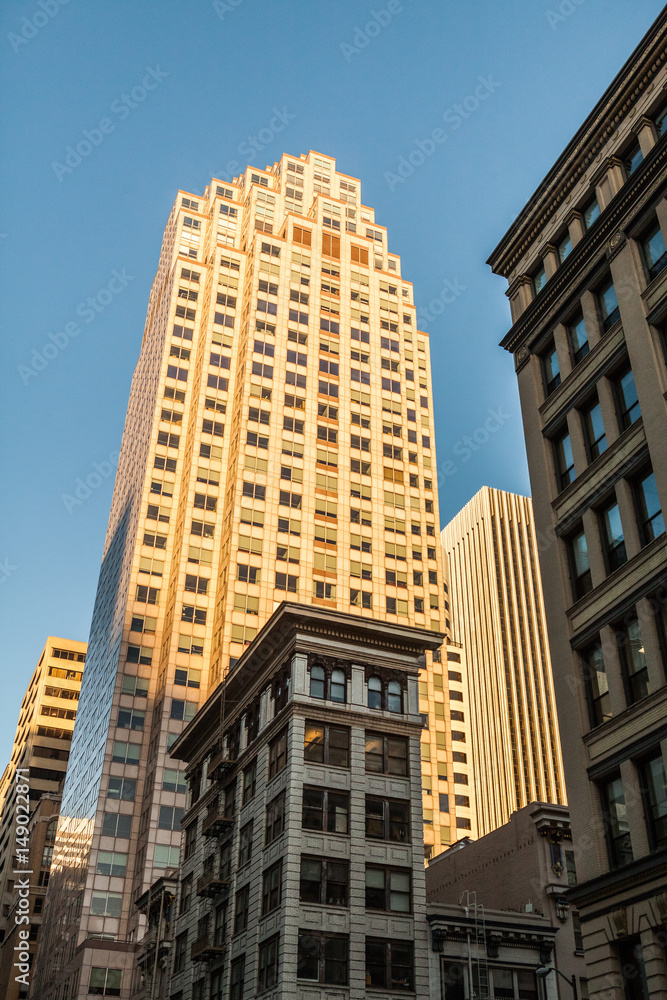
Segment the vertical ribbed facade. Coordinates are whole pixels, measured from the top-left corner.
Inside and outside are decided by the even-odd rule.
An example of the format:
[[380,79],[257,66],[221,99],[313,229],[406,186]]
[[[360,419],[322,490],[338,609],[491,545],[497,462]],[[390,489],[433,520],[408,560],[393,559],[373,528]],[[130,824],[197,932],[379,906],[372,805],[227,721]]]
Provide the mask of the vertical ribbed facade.
[[[371,209],[361,203],[360,181],[337,172],[334,159],[312,153],[298,158],[285,156],[264,171],[249,169],[231,183],[212,182],[202,196],[180,192],[166,227],[140,354],[132,386],[90,638],[90,658],[64,794],[49,902],[51,939],[37,961],[39,997],[84,996],[98,980],[127,999],[139,990],[131,955],[142,918],[132,902],[177,861],[184,796],[167,753],[175,738],[282,601],[293,600],[436,630],[448,630],[444,601],[428,335],[417,331],[413,292]],[[446,755],[449,736],[442,732],[437,748]],[[435,728],[423,735],[437,752]]]
[[565,793],[549,651],[547,642],[531,499],[484,486],[442,531],[442,545],[448,561],[452,606],[452,631],[465,648],[470,720],[470,738],[473,779],[473,805],[479,837],[508,822],[511,813],[533,801],[565,803]]

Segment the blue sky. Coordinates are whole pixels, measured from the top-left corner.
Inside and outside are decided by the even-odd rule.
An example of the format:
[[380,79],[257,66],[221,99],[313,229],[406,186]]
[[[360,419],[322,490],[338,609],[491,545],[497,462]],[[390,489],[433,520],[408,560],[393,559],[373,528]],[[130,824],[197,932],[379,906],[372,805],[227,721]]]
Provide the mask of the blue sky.
[[[512,360],[497,344],[510,324],[504,282],[490,273],[485,259],[663,6],[654,0],[378,0],[375,4],[351,0],[163,0],[159,3],[34,0],[5,4],[0,25],[4,151],[0,239],[4,324],[4,415],[0,566],[4,663],[0,737],[0,768],[9,757],[19,704],[47,634],[87,639],[113,483],[111,466],[119,447],[132,371],[137,357],[164,226],[178,187],[200,194],[213,175],[222,176],[232,161],[264,167],[286,151],[296,155],[314,149],[336,157],[339,170],[361,178],[363,201],[375,208],[378,222],[388,227],[390,249],[399,253],[431,336],[438,462],[452,473],[439,479],[443,524],[484,484],[530,493]],[[447,136],[408,177],[396,179],[401,162],[439,126]],[[465,442],[493,411],[500,426],[484,446],[471,451]],[[487,96],[463,119],[455,108],[477,91]],[[84,139],[91,149],[79,162],[66,152]],[[93,489],[75,496],[77,482],[92,476]]]

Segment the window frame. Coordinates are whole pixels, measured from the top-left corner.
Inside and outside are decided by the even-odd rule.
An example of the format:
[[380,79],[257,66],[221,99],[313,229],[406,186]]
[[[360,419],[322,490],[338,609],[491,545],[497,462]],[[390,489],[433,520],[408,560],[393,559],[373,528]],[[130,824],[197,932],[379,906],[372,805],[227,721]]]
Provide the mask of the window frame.
[[[302,790],[302,808],[301,829],[316,832],[346,836],[350,836],[350,793],[346,790],[312,786],[304,783]],[[337,806],[331,799],[338,795],[345,805],[345,830],[337,830],[336,826],[338,817]],[[319,812],[322,821],[320,826],[306,825],[307,809],[312,813],[316,808]],[[312,798],[316,795],[321,796],[321,804],[315,806],[312,802],[308,805],[306,801],[307,793]],[[334,828],[329,828],[331,822]]]
[[[322,722],[318,720],[306,719],[304,729],[304,762],[338,767],[350,770],[350,728]],[[331,759],[331,731],[346,734],[348,744],[344,747],[334,747],[334,757],[337,750],[344,750],[346,755],[346,762],[342,763]],[[306,739],[309,725],[312,729],[322,729],[322,743],[316,743],[313,739],[309,743]],[[309,749],[315,746],[322,746],[322,759],[320,760],[308,755]]]
[[[387,733],[365,730],[365,749],[364,756],[366,772],[389,775],[393,777],[401,777],[408,778],[410,770],[410,745],[409,738]],[[382,740],[382,766],[381,770],[369,768],[369,753],[368,746],[369,740]],[[405,749],[405,758],[399,758],[405,760],[405,772],[390,770],[389,765],[392,759],[399,759],[396,754],[389,755],[389,745],[392,741],[401,744]]]
[[[409,799],[398,799],[387,796],[365,795],[365,839],[399,843],[411,843],[411,804]],[[406,808],[406,819],[398,821],[403,825],[406,833],[405,838],[398,836],[391,836],[392,825],[397,822],[396,818],[392,818],[391,807],[400,805]],[[369,803],[382,803],[382,814],[379,821],[382,825],[382,833],[377,835],[369,833],[369,822],[378,822],[378,812],[369,814]]]

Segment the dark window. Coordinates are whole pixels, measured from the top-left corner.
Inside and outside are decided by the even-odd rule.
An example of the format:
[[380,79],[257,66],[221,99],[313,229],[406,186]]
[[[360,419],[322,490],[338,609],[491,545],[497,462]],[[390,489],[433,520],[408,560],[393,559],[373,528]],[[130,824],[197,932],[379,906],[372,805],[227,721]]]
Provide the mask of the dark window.
[[239,844],[239,849],[238,866],[240,868],[249,863],[252,856],[253,834],[253,822],[251,821],[243,826],[240,831]]
[[278,981],[279,955],[279,934],[274,936],[262,942],[259,947],[258,960],[258,992],[266,990],[276,985]]
[[300,872],[300,899],[304,902],[332,905],[347,906],[348,902],[349,867],[347,862],[341,862],[311,857],[302,856]]
[[338,985],[346,985],[348,980],[348,936],[299,931],[297,978],[317,982]]
[[605,664],[601,645],[598,641],[582,654],[583,669],[591,726],[594,727],[601,724],[611,718],[610,698]]
[[283,792],[267,804],[266,811],[265,836],[265,842],[267,845],[275,840],[283,833],[285,826],[285,792]]
[[240,956],[231,962],[230,973],[230,983],[229,1000],[243,1000],[244,988],[245,956]]
[[627,555],[619,507],[615,499],[602,510],[600,514],[601,531],[607,568],[608,572],[612,572],[627,562]]
[[643,800],[645,820],[649,837],[649,843],[652,851],[667,849],[667,782],[664,763],[659,746],[654,755],[641,762],[638,769]]
[[544,374],[546,394],[549,395],[561,384],[561,377],[557,352],[553,340],[542,356],[542,362]]
[[249,901],[249,888],[247,886],[236,893],[235,905],[234,932],[236,934],[246,929],[248,921]]
[[269,745],[269,780],[271,779],[284,769],[287,763],[287,730],[283,730]]
[[622,781],[620,775],[616,775],[603,783],[600,787],[602,809],[608,849],[610,868],[616,868],[629,863],[633,860],[633,856]]
[[620,317],[620,315],[616,293],[612,278],[608,277],[607,281],[597,290],[598,301],[602,322],[603,331],[606,332],[615,324]]
[[262,904],[262,916],[274,910],[280,905],[281,897],[282,869],[282,859],[264,872],[263,879]]
[[583,315],[579,312],[570,322],[568,326],[569,338],[573,361],[576,364],[588,354],[590,349],[588,338]]
[[379,733],[366,732],[365,741],[365,769],[370,772],[404,776],[408,776],[408,740],[403,737],[397,737]]
[[185,965],[187,946],[187,931],[176,937],[174,944],[174,955],[173,970],[175,974],[182,971]]
[[621,431],[631,426],[641,415],[639,403],[632,369],[628,367],[616,377],[615,385],[620,427]]
[[630,705],[648,696],[648,670],[645,653],[639,622],[636,617],[625,621],[622,625],[616,627],[615,636],[619,654],[625,689],[627,703]]
[[619,941],[616,947],[622,971],[625,1000],[649,1000],[651,995],[648,988],[641,938],[637,935]]
[[366,982],[368,986],[391,990],[413,990],[413,943],[408,941],[401,942],[378,939],[366,938]]
[[349,728],[336,727],[312,721],[306,721],[304,739],[304,760],[308,762],[321,763],[347,768],[350,766],[349,756],[350,732]]
[[254,797],[256,788],[256,780],[257,762],[253,761],[249,766],[244,769],[243,774],[243,780],[242,803],[244,805]]
[[654,473],[650,471],[635,482],[635,494],[637,503],[640,532],[643,544],[647,544],[665,533],[665,524],[660,504]]
[[396,869],[367,865],[365,880],[365,904],[367,909],[373,909],[396,912],[407,913],[411,912],[411,872],[407,869]]
[[655,278],[667,265],[667,253],[665,245],[665,241],[659,224],[657,218],[649,229],[642,234],[640,241],[641,248],[648,272],[649,280]]
[[569,432],[565,431],[561,436],[554,440],[554,448],[556,468],[559,490],[563,490],[573,482],[576,477],[571,441]]
[[122,970],[102,967],[91,967],[88,992],[89,995],[109,996],[120,997],[121,993]]
[[410,801],[378,798],[366,795],[365,818],[365,833],[368,838],[403,842],[410,842]]
[[606,450],[607,445],[601,408],[596,396],[582,411],[582,416],[589,459],[592,462]]
[[303,790],[302,813],[302,828],[306,829],[347,834],[349,830],[349,793],[331,790],[304,786]]
[[573,596],[576,601],[592,590],[592,582],[586,537],[583,529],[576,533],[568,540]]

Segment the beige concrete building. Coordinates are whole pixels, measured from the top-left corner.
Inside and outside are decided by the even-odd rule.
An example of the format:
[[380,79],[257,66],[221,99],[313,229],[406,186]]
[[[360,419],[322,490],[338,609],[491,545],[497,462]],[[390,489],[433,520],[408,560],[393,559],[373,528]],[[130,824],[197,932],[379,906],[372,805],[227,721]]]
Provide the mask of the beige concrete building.
[[[339,996],[362,1000],[370,988],[379,998],[399,991],[423,998],[430,995],[421,811],[421,725],[417,685],[421,657],[441,645],[443,634],[287,602],[280,607],[172,749],[174,757],[186,762],[190,795],[185,815],[177,914],[172,932],[170,997],[270,996],[301,1000]],[[144,969],[151,975],[151,947],[143,953]]]
[[[362,203],[360,181],[337,172],[333,158],[310,152],[307,156],[282,158],[264,171],[249,168],[230,184],[214,180],[202,195],[180,192],[167,223],[128,410],[92,626],[88,671],[65,789],[49,900],[51,937],[35,974],[44,1000],[65,989],[73,996],[86,995],[90,985],[129,996],[134,944],[146,918],[132,905],[178,858],[184,795],[167,750],[280,602],[288,598],[377,620],[448,632],[439,527],[428,337],[417,330],[412,288],[372,209]],[[439,712],[423,735],[432,769],[440,763],[443,794],[449,793],[447,767],[452,758],[447,688],[435,686],[424,664],[425,710],[437,703]],[[453,810],[430,820],[431,851],[457,837]],[[106,913],[92,912],[93,894],[107,892],[115,899]],[[121,964],[121,986],[108,987],[106,970]]]
[[[463,897],[479,906],[478,918],[493,910],[514,912],[514,918],[524,920],[529,913],[545,918],[553,939],[549,946],[532,965],[531,973],[540,964],[552,964],[571,982],[574,975],[578,994],[584,1000],[589,996],[579,913],[568,901],[568,891],[577,884],[577,846],[572,839],[569,812],[565,806],[534,802],[511,814],[509,822],[476,841],[464,839],[429,863],[426,874],[427,905],[430,913],[434,904],[458,905]],[[571,1000],[571,990],[553,974],[548,980],[549,990],[546,995]],[[486,945],[483,956],[488,964],[495,965],[488,940],[493,932],[487,928],[484,936]],[[539,985],[532,981],[537,995]]]
[[[16,772],[21,769],[21,784],[29,784],[27,811],[33,818],[34,829],[29,835],[32,862],[39,856],[39,864],[24,866],[35,870],[31,880],[30,909],[30,954],[35,956],[45,892],[48,884],[51,846],[44,856],[49,862],[42,865],[44,830],[42,821],[49,822],[57,811],[58,792],[66,771],[86,656],[86,643],[49,636],[45,644],[21,704],[11,757],[0,782],[0,995],[10,1000],[26,994],[15,981],[12,972],[15,924],[14,915],[18,900],[16,884],[17,857],[16,852],[17,803]],[[40,804],[44,795],[52,805]],[[56,834],[53,822],[50,829]],[[39,817],[34,818],[40,806]]]
[[442,531],[441,538],[448,569],[453,634],[465,650],[472,783],[472,837],[484,835],[508,822],[512,813],[533,801],[564,803],[565,795],[563,771],[533,516],[531,499],[484,486]]
[[667,995],[665,948],[667,861],[667,795],[664,766],[667,749],[666,622],[667,540],[662,512],[667,504],[666,326],[667,312],[667,170],[667,12],[662,12],[489,258],[493,270],[507,279],[513,324],[501,345],[514,356],[522,407],[565,769],[580,883],[569,895],[580,912],[591,997],[608,1000],[658,998]]

